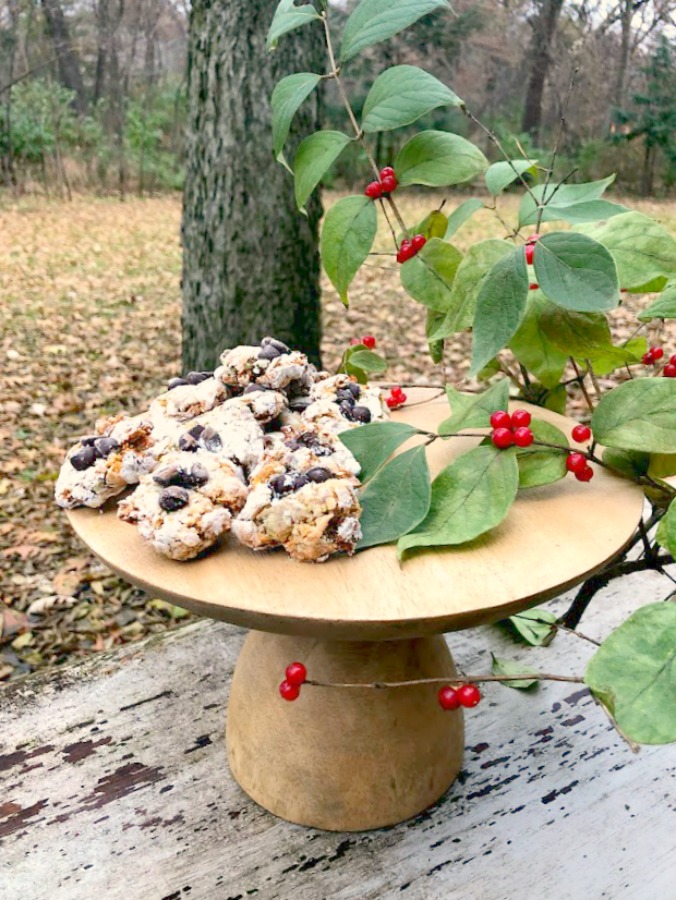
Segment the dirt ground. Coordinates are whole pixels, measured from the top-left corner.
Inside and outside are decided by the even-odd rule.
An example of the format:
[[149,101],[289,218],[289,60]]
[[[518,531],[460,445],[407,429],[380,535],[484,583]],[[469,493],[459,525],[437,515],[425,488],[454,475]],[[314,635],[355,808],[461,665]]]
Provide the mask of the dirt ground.
[[[180,197],[118,200],[78,196],[69,204],[34,200],[16,203],[0,196],[0,679],[10,679],[37,668],[139,639],[189,617],[187,613],[125,584],[94,560],[73,536],[51,495],[65,449],[102,414],[119,410],[140,411],[180,368]],[[444,374],[428,360],[424,335],[425,310],[402,294],[394,259],[372,257],[355,282],[347,312],[328,282],[323,286],[324,366],[334,368],[349,339],[369,332],[377,337],[379,350],[390,362],[387,381],[437,383]],[[480,237],[502,236],[505,230],[490,212],[482,211],[459,232],[455,241],[461,250]],[[447,378],[460,386],[468,364],[469,340],[465,336],[447,348]],[[642,210],[676,232],[676,203],[626,201],[627,205]],[[401,201],[407,221],[417,222],[443,199],[435,194]],[[626,335],[634,320],[627,307],[613,314],[617,336]],[[517,201],[506,197],[501,208],[503,217],[513,218]],[[676,352],[676,331],[669,332],[665,346]],[[379,247],[388,247],[385,227],[378,238]],[[464,198],[449,198],[448,209]]]

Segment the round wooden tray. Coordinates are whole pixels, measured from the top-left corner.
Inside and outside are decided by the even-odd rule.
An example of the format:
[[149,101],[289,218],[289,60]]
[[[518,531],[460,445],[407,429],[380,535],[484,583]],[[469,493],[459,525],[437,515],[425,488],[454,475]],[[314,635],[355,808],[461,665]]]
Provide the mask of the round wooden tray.
[[[492,532],[462,547],[420,552],[399,565],[393,545],[369,549],[350,558],[334,558],[323,564],[299,563],[280,551],[256,553],[227,538],[207,556],[187,563],[170,561],[158,555],[141,539],[135,527],[117,519],[113,502],[102,511],[86,509],[72,510],[67,516],[78,535],[102,561],[130,582],[197,613],[258,630],[335,639],[378,640],[403,639],[460,629],[501,619],[580,582],[610,560],[630,540],[641,514],[643,499],[641,489],[598,468],[592,482],[582,485],[571,476],[553,485],[521,491],[506,520]],[[446,399],[442,397],[394,413],[393,418],[433,431],[450,414]],[[427,452],[433,476],[461,452],[479,443],[477,437],[434,442]],[[550,421],[569,434],[574,422],[537,408],[535,414]],[[409,390],[410,404],[435,395],[432,389]]]

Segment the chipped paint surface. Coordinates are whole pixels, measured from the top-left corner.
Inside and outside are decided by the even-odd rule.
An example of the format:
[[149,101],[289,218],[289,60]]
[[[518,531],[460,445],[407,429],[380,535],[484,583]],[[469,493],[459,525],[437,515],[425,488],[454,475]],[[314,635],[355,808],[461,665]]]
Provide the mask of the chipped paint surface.
[[[547,684],[531,694],[490,686],[483,703],[466,717],[467,743],[462,773],[440,803],[411,821],[380,831],[349,835],[331,834],[294,826],[270,816],[247,798],[228,774],[222,734],[229,682],[243,634],[228,625],[204,622],[58,672],[40,674],[0,689],[0,900],[185,900],[189,898],[288,900],[380,900],[397,897],[418,900],[592,900],[599,898],[638,900],[674,896],[676,853],[674,847],[676,747],[645,748],[635,757],[624,747],[586,691],[563,684]],[[564,634],[548,649],[519,647],[494,628],[450,636],[456,661],[467,671],[489,671],[490,651],[547,671],[581,672],[592,647]],[[633,598],[628,585],[598,603],[585,623],[585,631],[599,638],[630,611]]]

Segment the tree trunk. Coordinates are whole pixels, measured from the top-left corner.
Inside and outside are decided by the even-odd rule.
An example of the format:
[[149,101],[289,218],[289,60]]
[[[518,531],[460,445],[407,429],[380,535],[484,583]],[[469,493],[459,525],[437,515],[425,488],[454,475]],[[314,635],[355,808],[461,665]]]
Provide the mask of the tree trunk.
[[52,39],[58,64],[59,79],[64,86],[75,93],[73,105],[78,113],[83,114],[87,111],[87,99],[82,79],[79,60],[71,39],[67,21],[63,13],[59,0],[42,0],[42,6],[48,31]]
[[563,5],[563,0],[542,0],[537,16],[533,23],[533,33],[529,55],[531,65],[523,116],[521,130],[531,135],[533,141],[537,144],[539,140],[542,114],[542,102],[545,82],[551,59],[550,53],[558,18]]
[[[324,71],[322,44],[314,23],[283,37],[273,54],[266,53],[265,36],[274,5],[263,0],[193,0],[188,51],[189,82],[189,115],[186,139],[186,176],[182,233],[184,254],[183,273],[183,369],[213,368],[222,349],[241,343],[257,343],[266,335],[275,336],[319,361],[320,301],[317,232],[322,205],[316,196],[307,203],[307,218],[295,209],[292,177],[273,159],[270,98],[276,80],[295,71]],[[318,129],[318,96],[311,96],[298,113],[294,135],[296,139]]]

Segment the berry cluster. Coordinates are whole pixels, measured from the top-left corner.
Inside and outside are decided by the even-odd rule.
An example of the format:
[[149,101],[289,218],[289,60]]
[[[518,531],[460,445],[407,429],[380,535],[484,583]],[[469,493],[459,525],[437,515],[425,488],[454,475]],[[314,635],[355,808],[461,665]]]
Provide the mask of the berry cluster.
[[[525,246],[525,254],[526,262],[529,266],[533,264],[534,250],[535,243],[540,239],[541,235],[536,233],[530,236],[527,240]],[[533,285],[530,286],[533,288]]]
[[286,678],[279,684],[279,691],[282,698],[288,701],[294,701],[299,697],[301,685],[307,681],[307,671],[305,666],[299,662],[294,662],[288,665],[285,671]]
[[584,454],[577,452],[572,452],[567,457],[566,464],[567,471],[573,473],[578,481],[587,482],[591,480],[595,472],[588,463],[587,458]]
[[500,449],[506,449],[513,445],[524,449],[533,443],[534,435],[529,426],[531,422],[531,414],[525,410],[518,409],[511,415],[502,409],[493,413],[490,418],[490,423],[493,429],[491,439],[494,446]]
[[390,194],[397,188],[398,184],[393,167],[388,166],[380,170],[380,180],[370,182],[364,190],[364,194],[371,199],[375,200]]
[[423,234],[416,234],[412,239],[404,238],[401,242],[396,258],[398,263],[403,263],[415,256],[425,245],[427,240]]
[[366,335],[360,338],[354,338],[350,339],[350,346],[355,346],[360,344],[364,345],[367,349],[372,350],[376,347],[376,338],[372,335]]
[[386,397],[385,401],[389,409],[396,409],[402,406],[407,401],[407,396],[399,386],[396,386],[392,388],[391,387],[390,396]]
[[455,688],[449,685],[443,686],[438,692],[438,702],[444,710],[456,710],[460,707],[471,708],[477,706],[481,699],[481,694],[478,688],[475,684],[468,683]]
[[664,352],[662,348],[658,347],[650,347],[647,352],[643,355],[641,360],[644,365],[653,365],[664,356]]

